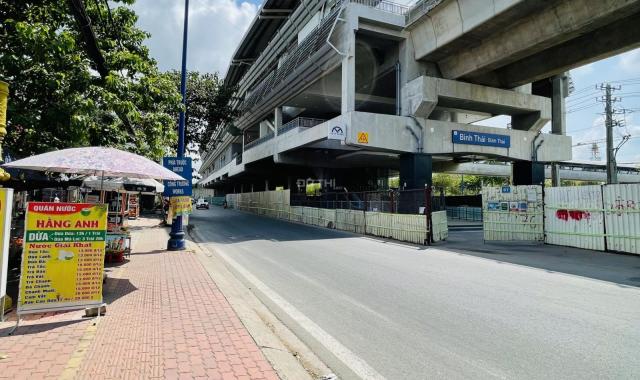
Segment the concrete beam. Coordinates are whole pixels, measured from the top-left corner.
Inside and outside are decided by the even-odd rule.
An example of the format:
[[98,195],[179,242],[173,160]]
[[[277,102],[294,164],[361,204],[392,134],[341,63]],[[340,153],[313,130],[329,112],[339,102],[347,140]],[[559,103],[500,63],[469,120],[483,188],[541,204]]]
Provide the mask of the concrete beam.
[[415,59],[434,62],[442,59],[452,53],[478,43],[496,31],[507,27],[528,15],[536,12],[546,4],[542,1],[512,0],[450,0],[441,2],[426,15],[407,26],[415,49]]
[[[423,145],[419,146],[415,135],[414,121],[408,117],[360,112],[353,112],[343,116],[347,129],[345,144],[370,150],[402,153],[403,152],[420,152],[434,155],[451,156],[464,156],[493,157],[511,160],[531,160],[532,154],[532,142],[537,132],[516,130],[418,118],[422,128],[422,137]],[[538,144],[542,143],[538,152],[538,160],[542,162],[567,161],[571,159],[571,137],[547,134],[541,134],[537,140]],[[455,130],[496,134],[510,136],[511,148],[459,144],[454,144],[452,140],[452,134]],[[364,134],[367,136],[366,142],[358,138]]]
[[413,115],[419,117],[427,118],[436,107],[438,100],[437,82],[432,78],[424,76],[421,76],[404,85],[401,90],[401,95],[402,115],[408,116]]
[[640,47],[640,12],[626,18],[599,29],[553,47],[542,52],[517,61],[499,69],[494,72],[469,79],[474,82],[492,85],[509,87],[550,77],[580,66]]
[[[538,12],[531,13],[528,17],[508,28],[503,29],[471,47],[459,50],[438,61],[441,72],[445,78],[473,78],[508,65],[609,25],[638,12],[640,8],[640,0],[615,0],[603,1],[581,0],[560,0],[552,2],[541,2],[546,6]],[[605,50],[618,50],[619,47],[600,46]],[[522,79],[522,83],[531,82],[531,78]],[[566,59],[577,61],[572,56]],[[615,38],[624,38],[623,34]]]
[[436,107],[459,111],[461,110],[493,115],[513,115],[513,129],[539,131],[551,118],[551,102],[549,98],[528,94],[522,91],[507,90],[434,77],[422,76],[411,81],[403,87],[402,92],[403,115],[412,115],[425,118],[429,117]]

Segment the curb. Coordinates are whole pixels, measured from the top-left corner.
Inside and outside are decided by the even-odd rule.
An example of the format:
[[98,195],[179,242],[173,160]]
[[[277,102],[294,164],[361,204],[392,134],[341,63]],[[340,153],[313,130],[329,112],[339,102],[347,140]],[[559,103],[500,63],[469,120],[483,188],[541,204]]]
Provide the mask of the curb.
[[290,330],[276,317],[254,292],[252,288],[238,275],[214,249],[202,245],[196,229],[192,228],[189,232],[188,248],[196,253],[201,263],[212,279],[219,288],[245,327],[281,379],[288,380],[328,378],[332,371]]

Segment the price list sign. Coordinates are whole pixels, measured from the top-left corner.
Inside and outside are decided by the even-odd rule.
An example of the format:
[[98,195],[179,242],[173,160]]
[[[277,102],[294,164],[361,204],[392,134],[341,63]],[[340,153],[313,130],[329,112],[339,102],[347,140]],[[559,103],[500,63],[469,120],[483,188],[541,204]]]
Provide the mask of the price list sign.
[[25,219],[25,235],[22,262],[18,308],[18,314],[58,310],[65,310],[102,305],[102,287],[107,219],[107,206],[100,204],[29,202]]

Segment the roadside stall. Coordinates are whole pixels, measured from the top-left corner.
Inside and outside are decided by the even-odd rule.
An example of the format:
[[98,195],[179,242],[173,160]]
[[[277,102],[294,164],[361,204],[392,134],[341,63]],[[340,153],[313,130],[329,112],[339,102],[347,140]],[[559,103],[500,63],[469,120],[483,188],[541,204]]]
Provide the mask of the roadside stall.
[[[11,162],[1,166],[12,170],[19,169],[51,173],[60,173],[98,176],[100,184],[96,192],[78,191],[77,195],[84,198],[83,209],[76,210],[78,203],[65,203],[59,198],[60,203],[56,203],[55,195],[49,204],[33,207],[56,207],[72,209],[84,217],[84,213],[94,214],[94,210],[110,216],[121,216],[126,210],[127,220],[129,211],[128,192],[134,191],[139,193],[139,189],[119,191],[115,189],[112,196],[108,198],[105,183],[110,178],[126,177],[131,178],[184,181],[183,177],[144,157],[131,153],[112,148],[98,147],[85,147],[54,151]],[[108,234],[106,218],[99,226],[100,231],[92,232],[91,236],[98,236],[100,241],[95,242],[95,253],[100,255],[100,261],[103,263],[107,257],[107,252],[124,253],[131,245],[129,233],[121,231],[124,218],[120,221],[116,220]],[[32,262],[39,262],[41,252],[33,252],[28,255],[29,263],[24,262],[25,253],[23,249],[20,273]],[[26,307],[25,301],[19,298],[18,307],[18,315],[34,312],[35,308]],[[72,282],[77,280],[73,268],[65,265],[60,271],[69,275],[65,278]],[[24,294],[23,283],[20,283],[20,294]],[[75,253],[81,258],[85,254],[79,251]],[[75,234],[73,238],[85,236],[81,234]],[[78,231],[60,231],[72,234]],[[62,218],[71,218],[71,216],[58,216]],[[113,214],[106,212],[108,207]],[[70,240],[71,245],[77,240]],[[34,248],[27,245],[28,250]],[[121,259],[118,254],[115,259]]]
[[164,190],[164,185],[152,179],[122,178],[101,178],[94,176],[89,176],[83,182],[83,186],[89,190],[101,192],[101,196],[108,205],[108,213],[105,262],[122,262],[125,256],[131,253],[131,237],[128,224],[130,219],[136,219],[139,214],[139,197],[143,194],[155,194]]

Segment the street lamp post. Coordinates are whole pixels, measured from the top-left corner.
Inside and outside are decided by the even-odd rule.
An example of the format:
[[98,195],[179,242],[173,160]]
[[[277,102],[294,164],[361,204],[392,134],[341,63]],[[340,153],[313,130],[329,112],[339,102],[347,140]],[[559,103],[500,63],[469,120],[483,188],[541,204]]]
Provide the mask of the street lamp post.
[[[186,65],[187,57],[188,14],[189,0],[185,0],[184,28],[183,33],[182,61],[181,76],[181,91],[183,108],[179,114],[177,158],[183,158],[185,150],[185,119],[186,97],[186,89],[187,69]],[[183,216],[178,214],[172,222],[170,237],[168,244],[168,250],[185,250],[185,233],[183,227]]]

